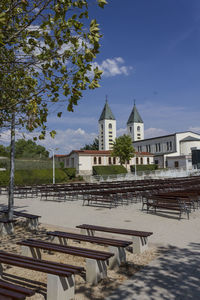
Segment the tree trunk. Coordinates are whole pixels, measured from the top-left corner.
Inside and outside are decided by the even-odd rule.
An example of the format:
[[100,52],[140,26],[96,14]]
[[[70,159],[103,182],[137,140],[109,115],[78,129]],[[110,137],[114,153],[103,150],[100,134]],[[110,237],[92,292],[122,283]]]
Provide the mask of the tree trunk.
[[13,215],[14,197],[14,174],[15,164],[14,166],[15,160],[14,162],[15,156],[15,114],[13,111],[12,115],[11,126],[11,140],[10,157],[10,175],[9,190],[8,207],[8,219],[11,220],[13,219]]

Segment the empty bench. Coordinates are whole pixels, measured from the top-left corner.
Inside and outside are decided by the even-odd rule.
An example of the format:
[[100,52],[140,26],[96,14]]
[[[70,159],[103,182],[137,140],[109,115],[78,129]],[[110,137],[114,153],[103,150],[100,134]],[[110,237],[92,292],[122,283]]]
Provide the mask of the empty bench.
[[115,255],[109,259],[109,265],[110,269],[117,268],[123,263],[121,262],[126,262],[126,255],[125,248],[131,245],[133,241],[129,241],[114,239],[101,237],[97,237],[80,234],[65,232],[57,231],[53,231],[55,232],[47,232],[48,235],[52,236],[57,238],[60,244],[65,245],[67,245],[67,240],[70,239],[78,241],[93,243],[100,245],[107,246],[109,247],[109,252],[113,253]]
[[114,254],[109,252],[100,251],[77,247],[60,245],[56,243],[52,243],[39,240],[28,239],[17,243],[17,244],[22,246],[22,253],[28,256],[32,256],[37,259],[41,259],[41,250],[53,251],[72,255],[81,257],[86,258],[86,281],[93,284],[97,284],[99,280],[107,277],[107,263]]
[[171,211],[179,213],[179,218],[180,220],[183,212],[187,214],[187,218],[189,219],[189,214],[191,210],[191,202],[187,204],[186,203],[185,201],[182,201],[178,199],[169,198],[165,197],[153,196],[155,197],[150,197],[147,201],[146,206],[147,204],[147,213],[148,213],[150,208],[154,209],[154,213],[156,213],[158,208],[160,210]]
[[35,293],[35,291],[28,289],[18,285],[14,284],[1,280],[0,281],[0,299],[3,300],[13,300],[11,299],[19,300],[23,300],[27,297],[33,296]]
[[[22,217],[26,219],[26,228],[30,229],[31,230],[37,230],[38,228],[39,222],[39,218],[42,217],[37,215],[26,213],[27,212],[13,211],[13,215],[17,217]],[[8,210],[2,210],[1,213],[5,215],[7,218],[8,212]]]
[[108,233],[115,234],[131,236],[132,237],[133,249],[133,253],[138,254],[143,252],[147,249],[148,245],[148,237],[152,235],[153,234],[152,232],[140,231],[131,230],[127,229],[123,229],[107,227],[92,225],[87,224],[83,224],[75,227],[81,229],[81,232],[85,233],[91,236],[94,236],[95,232],[95,231],[104,232]]
[[[58,300],[63,299],[67,300],[74,299],[75,284],[74,277],[75,274],[80,274],[85,270],[81,267],[79,267],[58,263],[44,260],[40,260],[28,257],[0,251],[0,275],[4,274],[3,273],[3,269],[2,264],[5,264],[18,267],[32,270],[47,273],[47,300]],[[25,298],[20,298],[23,299]]]

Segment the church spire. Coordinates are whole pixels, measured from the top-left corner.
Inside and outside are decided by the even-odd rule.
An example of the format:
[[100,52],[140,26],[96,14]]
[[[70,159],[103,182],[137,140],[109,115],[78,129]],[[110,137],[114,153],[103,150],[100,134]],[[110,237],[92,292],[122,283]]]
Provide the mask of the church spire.
[[133,123],[143,123],[143,121],[136,107],[135,100],[134,98],[134,106],[128,120],[127,125]]
[[99,119],[99,121],[104,120],[115,120],[115,118],[108,104],[108,98],[106,94],[106,102],[104,106],[103,110]]

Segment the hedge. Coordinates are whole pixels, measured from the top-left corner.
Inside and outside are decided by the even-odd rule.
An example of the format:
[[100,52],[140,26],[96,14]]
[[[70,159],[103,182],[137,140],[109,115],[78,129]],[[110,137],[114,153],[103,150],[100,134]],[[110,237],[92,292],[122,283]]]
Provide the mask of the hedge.
[[[136,167],[136,171],[152,171],[158,169],[158,165],[156,164],[153,164],[149,165],[137,165]],[[135,172],[135,165],[132,165],[130,166],[131,172]]]
[[63,170],[69,178],[70,179],[74,179],[76,176],[76,169],[74,168],[64,168]]
[[[15,185],[24,185],[43,184],[47,184],[52,183],[53,178],[52,173],[50,170],[46,169],[37,169],[33,170],[16,170],[15,173]],[[66,182],[69,178],[63,170],[59,169],[55,169],[55,179],[56,183]],[[0,186],[8,186],[9,182],[9,171],[0,171]]]
[[118,174],[127,173],[127,171],[125,167],[121,165],[110,165],[108,166],[93,166],[93,175],[107,175]]

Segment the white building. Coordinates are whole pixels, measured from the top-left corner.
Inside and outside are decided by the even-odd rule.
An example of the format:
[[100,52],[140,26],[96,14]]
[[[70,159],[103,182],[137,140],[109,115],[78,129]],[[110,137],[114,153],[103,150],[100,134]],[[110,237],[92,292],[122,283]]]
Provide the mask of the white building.
[[[67,168],[76,168],[77,174],[82,175],[91,175],[93,171],[93,166],[101,166],[116,165],[120,165],[119,159],[114,157],[111,157],[111,151],[101,150],[73,150],[67,155],[65,155],[59,156],[59,161],[63,161],[64,163],[64,167]],[[129,170],[131,165],[142,165],[153,164],[154,160],[152,154],[148,153],[135,153],[135,157],[131,158],[131,159],[127,165],[127,169]]]
[[142,119],[137,110],[135,103],[134,102],[134,106],[132,111],[129,117],[127,124],[127,134],[131,136],[133,142],[134,141],[143,140],[144,138],[144,124]]
[[152,138],[146,139],[139,141],[133,141],[133,145],[136,151],[142,152],[147,151],[153,154],[155,163],[161,168],[167,167],[172,168],[177,168],[181,167],[192,168],[192,150],[200,149],[200,135],[190,131],[175,133],[168,135]]
[[107,99],[106,102],[98,122],[99,124],[99,150],[111,150],[112,148],[113,142],[116,138],[116,120],[108,104],[108,103]]

